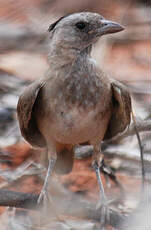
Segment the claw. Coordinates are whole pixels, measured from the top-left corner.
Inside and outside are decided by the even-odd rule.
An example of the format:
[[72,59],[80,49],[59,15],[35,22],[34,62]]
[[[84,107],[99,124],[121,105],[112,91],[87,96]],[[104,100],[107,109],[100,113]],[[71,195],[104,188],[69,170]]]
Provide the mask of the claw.
[[101,227],[105,227],[108,222],[109,224],[110,214],[109,209],[107,205],[102,205],[101,208],[100,213],[101,211],[101,217],[100,221],[101,223]]
[[108,204],[100,204],[100,202],[98,206],[97,204],[97,210],[100,214],[100,224],[101,228],[99,229],[103,230],[106,230],[106,226],[110,223],[110,207],[109,209]]

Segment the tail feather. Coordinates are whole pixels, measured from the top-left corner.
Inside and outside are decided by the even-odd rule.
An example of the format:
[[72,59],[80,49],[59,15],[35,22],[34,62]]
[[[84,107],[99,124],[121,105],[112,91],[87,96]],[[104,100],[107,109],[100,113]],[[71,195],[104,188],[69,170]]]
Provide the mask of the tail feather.
[[57,159],[54,170],[56,172],[54,173],[61,174],[67,174],[71,172],[73,167],[74,157],[74,153],[72,148],[71,150],[64,148],[66,149],[64,149],[60,152],[57,154]]

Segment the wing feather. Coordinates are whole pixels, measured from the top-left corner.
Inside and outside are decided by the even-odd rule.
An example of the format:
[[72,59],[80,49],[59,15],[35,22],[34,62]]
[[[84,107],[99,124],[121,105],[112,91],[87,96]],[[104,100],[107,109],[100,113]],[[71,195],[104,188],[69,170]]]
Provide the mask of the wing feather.
[[123,132],[130,123],[131,119],[131,98],[129,93],[126,88],[123,84],[115,80],[111,82],[112,95],[112,99],[113,105],[111,117],[108,127],[108,128],[104,137],[104,141],[105,139],[109,139],[111,138],[119,133]]
[[44,84],[44,82],[37,81],[28,86],[20,97],[18,103],[17,108],[17,112],[20,128],[22,134],[26,141],[30,143],[32,146],[39,147],[44,147],[45,145],[45,140],[43,136],[39,130],[37,126],[36,120],[34,116],[34,106],[36,102],[38,96]]

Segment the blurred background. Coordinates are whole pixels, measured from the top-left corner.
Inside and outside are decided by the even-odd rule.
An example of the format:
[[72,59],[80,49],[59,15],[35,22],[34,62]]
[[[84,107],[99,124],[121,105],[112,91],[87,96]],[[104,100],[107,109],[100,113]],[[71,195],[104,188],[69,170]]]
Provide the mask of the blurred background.
[[[133,110],[139,122],[145,120],[150,121],[151,109],[151,0],[86,0],[79,1],[71,0],[0,0],[0,177],[0,189],[8,189],[23,192],[39,193],[42,183],[42,179],[39,173],[31,170],[41,170],[40,157],[40,150],[31,149],[29,145],[25,143],[20,133],[16,113],[16,108],[19,96],[22,92],[24,88],[34,80],[44,75],[48,68],[47,57],[49,50],[49,34],[47,30],[50,24],[62,16],[73,12],[86,11],[96,12],[101,14],[108,19],[118,22],[127,27],[123,32],[103,37],[93,48],[92,55],[104,70],[111,76],[125,83],[131,93],[133,101]],[[103,176],[104,185],[108,195],[111,198],[117,198],[121,192],[117,184],[119,183],[124,193],[123,199],[114,204],[113,208],[119,212],[134,213],[140,200],[141,174],[141,170],[138,143],[136,137],[133,135],[104,147],[105,161],[113,171],[117,177],[118,183],[107,178]],[[73,171],[69,175],[63,176],[54,175],[53,193],[56,194],[56,184],[62,185],[59,189],[59,194],[61,189],[65,190],[84,197],[93,203],[97,202],[98,198],[98,189],[95,175],[91,167],[91,157],[86,154],[87,157],[81,157],[80,152],[78,148]],[[0,206],[0,229],[34,229],[28,226],[35,226],[35,214],[24,211],[12,211]],[[141,132],[141,137],[145,160],[145,166],[147,182],[145,183],[149,186],[151,182],[151,141],[150,143],[151,132]],[[75,229],[99,229],[97,223],[93,221],[83,220],[77,220],[73,224],[82,223],[79,227],[75,227]],[[151,230],[151,223],[145,219],[150,215],[145,214],[140,217],[140,229]],[[46,227],[40,226],[40,229],[66,229],[62,226],[56,227],[55,222]],[[136,223],[135,218],[131,223],[131,229],[135,229]],[[145,196],[148,202],[151,199],[148,191]],[[146,208],[144,213],[149,212],[151,205]],[[147,227],[143,227],[144,223],[148,223]],[[25,222],[27,226],[23,228]]]

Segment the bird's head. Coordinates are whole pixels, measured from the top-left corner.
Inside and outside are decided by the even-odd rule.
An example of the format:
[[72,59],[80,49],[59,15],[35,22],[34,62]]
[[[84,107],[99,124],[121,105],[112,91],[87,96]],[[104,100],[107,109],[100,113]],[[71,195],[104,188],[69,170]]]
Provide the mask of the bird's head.
[[117,23],[107,20],[102,16],[96,13],[85,12],[81,12],[79,13],[75,13],[61,18],[52,24],[50,25],[48,30],[51,34],[51,39],[55,40],[55,42],[57,42],[69,48],[72,48],[80,50],[84,49],[90,45],[91,45],[96,42],[99,38],[100,37],[107,34],[114,33],[122,31],[124,27]]

